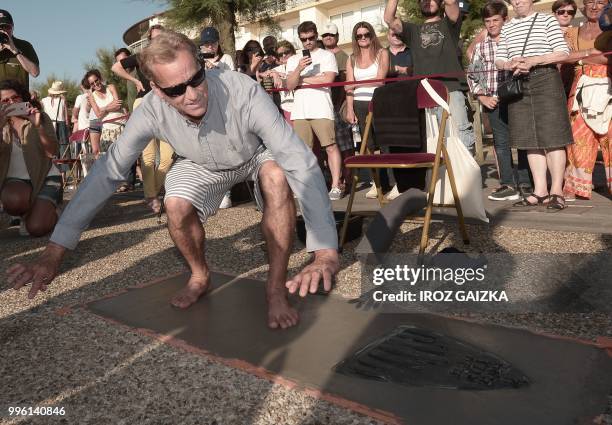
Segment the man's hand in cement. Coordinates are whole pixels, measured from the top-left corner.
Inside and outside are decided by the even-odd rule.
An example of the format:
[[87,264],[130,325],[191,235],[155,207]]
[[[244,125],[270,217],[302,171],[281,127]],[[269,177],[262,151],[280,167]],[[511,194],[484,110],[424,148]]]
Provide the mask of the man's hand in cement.
[[333,277],[338,271],[339,267],[338,254],[335,249],[324,249],[315,252],[315,258],[313,262],[304,268],[301,272],[291,279],[286,282],[286,286],[290,294],[294,294],[299,291],[300,297],[305,297],[309,292],[313,293],[317,292],[319,283],[323,278],[323,287],[326,292],[331,291]]
[[49,243],[45,250],[37,260],[30,264],[23,264],[17,263],[7,269],[7,279],[9,284],[12,284],[14,289],[18,290],[28,283],[33,283],[27,297],[33,299],[39,291],[45,291],[53,279],[57,276],[60,264],[66,248],[53,243]]

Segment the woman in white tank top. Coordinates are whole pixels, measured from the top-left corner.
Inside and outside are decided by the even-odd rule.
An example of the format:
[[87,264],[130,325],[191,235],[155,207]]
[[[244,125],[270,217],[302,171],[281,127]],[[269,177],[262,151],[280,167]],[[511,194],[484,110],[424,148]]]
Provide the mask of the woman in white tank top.
[[[389,67],[389,58],[387,50],[382,47],[371,24],[367,22],[358,22],[353,29],[353,53],[349,58],[346,65],[347,73],[347,81],[358,81],[385,78]],[[359,124],[360,130],[363,135],[368,106],[376,87],[383,83],[374,83],[369,85],[345,86],[347,94],[347,121]]]
[[90,118],[90,139],[92,147],[92,152],[97,155],[101,152],[105,152],[109,145],[117,139],[123,128],[124,121],[115,123],[101,123],[124,115],[124,111],[115,86],[111,84],[105,85],[102,80],[100,72],[94,69],[86,72],[83,83],[87,90],[88,101],[91,107]]
[[[346,63],[347,81],[359,81],[385,78],[389,68],[389,60],[388,51],[382,47],[371,24],[367,22],[358,22],[353,29],[352,38],[353,53],[349,58]],[[374,83],[366,85],[345,86],[347,96],[346,121],[353,123],[358,123],[360,132],[363,138],[366,117],[368,113],[369,104],[372,98],[374,90],[383,83]],[[377,193],[375,186],[366,194],[366,198],[376,198]],[[371,131],[368,143],[370,147],[375,146],[375,134]],[[394,186],[395,182],[390,172],[389,177],[389,184]]]

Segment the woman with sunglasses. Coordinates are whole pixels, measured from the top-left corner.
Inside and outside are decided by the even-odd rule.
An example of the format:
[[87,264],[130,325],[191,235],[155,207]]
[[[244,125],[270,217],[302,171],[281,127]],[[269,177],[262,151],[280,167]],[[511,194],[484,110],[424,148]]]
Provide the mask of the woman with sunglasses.
[[[364,21],[356,24],[353,29],[352,45],[353,51],[346,64],[347,76],[347,81],[358,81],[385,78],[389,69],[389,55],[387,50],[383,48],[371,24]],[[349,85],[345,86],[347,94],[346,120],[350,123],[358,123],[360,132],[363,138],[365,127],[365,122],[370,102],[376,87],[382,86],[382,83],[372,83],[353,86]],[[376,198],[376,187],[373,185],[371,190],[365,195],[369,198]],[[374,134],[372,133],[369,141],[371,146],[375,146]]]
[[552,6],[552,11],[556,18],[563,32],[566,33],[571,26],[571,22],[576,14],[578,7],[574,0],[556,0]]
[[612,192],[612,178],[610,154],[610,140],[612,136],[612,125],[609,117],[612,112],[609,99],[608,57],[604,56],[588,57],[602,53],[595,46],[597,37],[602,33],[599,20],[608,1],[603,0],[585,0],[583,9],[581,11],[587,20],[582,26],[571,28],[567,31],[566,36],[571,53],[564,62],[571,65],[573,69],[573,81],[568,98],[568,107],[574,143],[566,147],[568,163],[565,173],[564,196],[566,200],[573,201],[578,197],[590,199],[592,192],[592,175],[599,147],[601,148],[606,176],[608,194]]
[[[574,0],[556,0],[552,6],[552,11],[556,18],[566,38],[567,38],[568,29],[572,28],[571,23],[575,15],[578,8]],[[559,64],[558,68],[560,72],[566,95],[568,97],[572,85],[574,72],[573,66],[566,64]]]
[[[31,101],[29,92],[22,84],[15,80],[2,80],[0,84],[0,200],[7,215],[21,216],[21,225],[20,234],[38,237],[46,235],[53,230],[58,218],[56,207],[62,202],[62,182],[59,170],[51,160],[58,152],[58,143],[51,118],[41,110],[40,105]],[[28,109],[18,115],[14,115],[13,109],[21,106],[25,102],[32,102]]]
[[87,96],[90,109],[90,136],[92,152],[96,155],[107,150],[111,143],[117,139],[122,130],[123,122],[102,122],[116,119],[124,115],[122,106],[122,102],[119,98],[116,87],[112,84],[104,85],[101,74],[96,68],[87,72],[84,77],[83,84],[87,91],[86,96]]
[[[287,70],[286,66],[290,57],[294,56],[296,53],[295,47],[288,41],[282,40],[278,43],[276,53],[281,64],[269,72],[269,75],[273,78],[275,88],[286,88]],[[291,113],[293,102],[293,91],[282,91],[280,94],[280,107],[283,113],[284,118],[292,125]]]

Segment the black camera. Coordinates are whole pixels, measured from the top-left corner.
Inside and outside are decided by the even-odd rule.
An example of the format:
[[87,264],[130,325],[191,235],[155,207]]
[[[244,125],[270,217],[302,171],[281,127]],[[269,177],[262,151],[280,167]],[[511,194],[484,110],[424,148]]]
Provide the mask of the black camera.
[[4,32],[0,31],[0,44],[9,44],[9,36]]
[[215,57],[217,55],[213,52],[200,52],[198,55],[198,56],[200,60],[211,59]]

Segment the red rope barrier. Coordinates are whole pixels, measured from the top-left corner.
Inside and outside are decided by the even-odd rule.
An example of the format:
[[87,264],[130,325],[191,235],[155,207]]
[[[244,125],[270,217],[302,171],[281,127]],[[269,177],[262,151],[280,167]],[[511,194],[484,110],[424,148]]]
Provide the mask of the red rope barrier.
[[[455,78],[470,74],[476,74],[492,72],[484,70],[482,71],[468,71],[422,75],[417,75],[401,77],[392,77],[380,79],[375,79],[354,81],[350,81],[326,83],[312,84],[297,86],[294,90],[305,88],[311,88],[309,89],[320,88],[335,87],[351,85],[352,86],[391,82],[411,80],[419,80],[427,78],[436,79],[444,79]],[[601,56],[608,56],[612,55],[612,51],[608,51],[597,54],[591,55],[581,58],[583,60]],[[275,88],[266,90],[266,91],[270,92],[293,91],[286,88]],[[562,64],[564,62],[555,62],[548,65]]]
[[125,115],[104,121],[102,121],[102,124],[109,123],[114,123],[118,121],[126,119],[126,120],[129,119],[130,115],[131,114],[125,114]]

